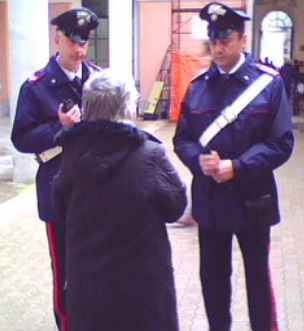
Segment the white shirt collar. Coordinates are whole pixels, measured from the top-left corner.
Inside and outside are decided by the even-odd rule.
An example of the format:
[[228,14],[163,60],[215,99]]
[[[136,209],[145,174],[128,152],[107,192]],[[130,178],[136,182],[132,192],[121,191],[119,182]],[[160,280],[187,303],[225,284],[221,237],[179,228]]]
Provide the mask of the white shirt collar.
[[60,64],[59,60],[60,56],[59,54],[56,58],[56,60],[58,64],[63,71],[67,76],[70,79],[68,80],[73,80],[76,76],[80,78],[81,80],[82,76],[82,64],[80,64],[80,65],[77,72],[76,73],[68,70],[61,65]]
[[[240,58],[239,60],[236,64],[228,73],[228,74],[232,74],[236,72],[242,65],[245,61],[245,57],[244,53],[242,53],[240,54]],[[227,73],[218,66],[218,68],[221,74],[227,74]]]

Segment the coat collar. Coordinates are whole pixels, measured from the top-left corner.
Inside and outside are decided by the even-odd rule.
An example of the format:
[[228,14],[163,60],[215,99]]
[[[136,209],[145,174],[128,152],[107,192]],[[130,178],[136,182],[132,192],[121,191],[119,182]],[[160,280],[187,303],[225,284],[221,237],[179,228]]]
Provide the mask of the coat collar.
[[56,136],[55,139],[57,144],[62,145],[74,138],[84,136],[89,136],[102,137],[102,139],[113,141],[113,140],[118,139],[123,136],[126,142],[131,140],[140,143],[149,138],[143,131],[138,129],[133,125],[127,124],[123,122],[116,122],[105,120],[100,120],[91,122],[83,121],[77,124],[70,128],[61,130]]
[[142,131],[131,125],[119,122],[114,122],[102,120],[91,122],[83,121],[70,129],[63,131],[55,138],[56,143],[63,146],[64,150],[63,157],[63,161],[75,163],[75,168],[78,178],[90,178],[97,181],[101,181],[109,179],[120,168],[133,152],[136,149],[148,138]]
[[[255,67],[255,64],[250,54],[246,53],[245,54],[245,61],[235,73],[233,73],[233,76],[237,79],[241,81],[246,85],[250,85],[258,76],[258,74]],[[206,72],[203,76],[205,81],[210,79],[210,80],[218,78],[221,74],[219,70],[216,65],[212,65],[212,66],[208,72]]]
[[[56,86],[67,83],[71,80],[69,78],[64,72],[59,65],[56,59],[56,56],[52,56],[46,68],[47,75],[48,79],[48,82],[50,86]],[[90,70],[85,60],[82,64],[82,73],[83,81],[86,81],[90,74]]]

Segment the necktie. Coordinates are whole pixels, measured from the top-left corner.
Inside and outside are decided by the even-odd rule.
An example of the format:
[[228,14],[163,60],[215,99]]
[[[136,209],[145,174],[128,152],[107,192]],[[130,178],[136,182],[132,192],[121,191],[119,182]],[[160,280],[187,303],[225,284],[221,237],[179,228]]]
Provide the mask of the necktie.
[[73,80],[71,82],[73,86],[79,94],[81,94],[82,84],[81,79],[77,76],[75,76]]

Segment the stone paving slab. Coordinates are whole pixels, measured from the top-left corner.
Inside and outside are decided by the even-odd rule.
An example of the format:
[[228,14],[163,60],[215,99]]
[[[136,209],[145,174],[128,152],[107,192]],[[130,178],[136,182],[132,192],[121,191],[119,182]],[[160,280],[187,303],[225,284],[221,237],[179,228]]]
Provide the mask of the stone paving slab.
[[[15,197],[0,204],[0,331],[56,331],[53,320],[50,265],[44,224],[37,219],[35,190],[32,184]],[[300,123],[296,128],[296,148],[293,156],[288,163],[277,171],[283,222],[279,225],[273,228],[272,239],[271,262],[274,287],[276,291],[280,331],[304,331],[304,222],[303,218],[304,176],[303,168],[304,160],[304,126]],[[179,310],[180,331],[207,331],[208,329],[201,293],[201,289],[198,274],[199,262],[197,235],[197,227],[191,220],[189,207],[180,222],[168,226],[169,237],[171,241]],[[234,319],[233,331],[249,331],[242,261],[239,250],[235,241],[233,252],[233,285],[234,289],[232,310]],[[149,122],[138,124],[162,139],[169,154],[185,182],[189,185],[191,180],[190,174],[173,153],[171,140],[175,125],[166,121]]]
[[36,209],[35,207],[36,203],[34,186],[31,186],[16,197],[0,205],[1,222],[0,229],[0,331],[51,331],[56,330],[53,326],[51,282],[50,263],[45,232],[45,227],[43,223],[38,220]]

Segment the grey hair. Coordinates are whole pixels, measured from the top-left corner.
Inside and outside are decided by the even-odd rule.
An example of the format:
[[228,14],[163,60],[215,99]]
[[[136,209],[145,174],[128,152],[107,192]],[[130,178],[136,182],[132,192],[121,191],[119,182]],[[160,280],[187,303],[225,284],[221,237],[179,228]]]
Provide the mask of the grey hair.
[[110,69],[105,69],[100,72],[93,73],[84,85],[82,99],[83,119],[89,121],[105,120],[116,121],[133,118],[136,113],[136,105],[139,95],[136,89],[135,84],[133,79],[126,79],[114,74]]

